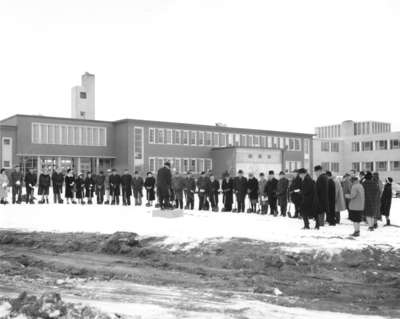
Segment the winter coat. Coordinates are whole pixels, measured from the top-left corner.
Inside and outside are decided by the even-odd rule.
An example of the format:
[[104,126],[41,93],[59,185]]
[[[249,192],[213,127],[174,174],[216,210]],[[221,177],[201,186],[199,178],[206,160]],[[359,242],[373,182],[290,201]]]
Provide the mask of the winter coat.
[[92,177],[87,176],[85,180],[85,187],[86,197],[91,198],[92,198],[95,190],[95,179]]
[[82,177],[78,176],[78,178],[76,180],[76,198],[78,199],[82,199],[84,196],[85,185],[85,181]]
[[328,178],[328,189],[329,207],[329,211],[334,212],[335,212],[336,191],[336,188],[334,180],[332,178]]
[[357,183],[352,185],[350,193],[350,197],[349,210],[360,211],[364,211],[365,205],[365,194],[363,186],[359,183]]
[[39,182],[38,195],[48,195],[49,193],[49,188],[51,183],[51,179],[50,175],[46,174],[40,174],[39,178]]
[[96,175],[94,178],[95,185],[96,189],[96,192],[97,196],[106,194],[105,193],[105,178],[107,178],[103,175]]
[[337,177],[334,181],[335,183],[335,212],[340,212],[346,210],[346,208],[343,191],[340,181],[339,181]]
[[121,185],[123,193],[127,194],[125,195],[127,196],[131,196],[132,194],[132,175],[128,174],[124,174],[122,175],[121,176]]
[[213,180],[215,181],[210,182],[210,192],[214,194],[218,195],[220,187],[220,182],[217,180]]
[[329,210],[329,195],[328,178],[326,174],[321,174],[317,179],[315,186],[316,188],[316,202],[317,206],[316,209],[318,214],[327,213]]
[[121,180],[121,176],[117,174],[111,174],[109,177],[109,181],[110,193],[114,196],[120,196],[120,190]]
[[105,185],[105,190],[110,190],[110,176],[108,173],[106,176],[105,174],[104,187]]
[[211,189],[211,183],[209,177],[205,176],[200,176],[197,181],[197,186],[199,193],[202,193],[209,194],[209,193]]
[[346,180],[343,180],[341,184],[343,193],[344,195],[349,194],[351,194],[352,184],[350,180],[348,179],[344,179]]
[[234,181],[234,190],[237,195],[239,198],[243,198],[246,196],[247,192],[247,179],[244,177],[236,177]]
[[144,184],[145,190],[146,188],[147,196],[147,200],[150,201],[154,201],[155,199],[155,179],[152,175],[151,177],[146,177]]
[[286,177],[283,177],[279,179],[277,185],[277,194],[278,198],[285,199],[287,199],[288,195],[289,181]]
[[365,180],[363,184],[365,195],[365,208],[364,210],[365,216],[370,217],[377,217],[378,199],[380,195],[380,192],[378,184],[375,181],[371,180]]
[[196,190],[196,183],[193,177],[190,177],[185,179],[185,184],[184,188],[186,195],[188,199],[192,199],[194,198],[194,194]]
[[136,176],[138,177],[133,176],[132,179],[132,188],[134,192],[142,193],[143,188],[144,186],[144,181],[142,177],[140,176]]
[[61,189],[63,185],[64,179],[64,177],[62,173],[53,172],[52,177],[51,176],[53,187],[57,187]]
[[316,187],[315,183],[311,177],[307,174],[302,182],[299,194],[301,196],[301,200],[300,209],[302,216],[307,217],[315,217],[316,211],[315,212],[316,198]]
[[5,198],[7,197],[8,189],[9,180],[7,176],[7,175],[0,174],[0,198]]
[[265,188],[267,181],[266,179],[261,179],[259,182],[258,192],[260,197],[265,197],[267,196],[265,190]]
[[25,184],[27,188],[32,189],[36,184],[36,176],[29,172],[25,175]]
[[176,201],[177,200],[182,200],[183,198],[183,191],[185,187],[185,178],[182,176],[178,175],[174,175],[171,182],[172,184],[172,188],[174,192]]
[[21,172],[13,171],[11,174],[10,179],[10,183],[12,187],[14,186],[18,186],[22,187],[23,179],[22,173]]
[[291,201],[296,205],[300,205],[301,204],[302,198],[300,192],[295,192],[295,190],[300,190],[302,186],[302,181],[299,175],[297,175],[292,181],[289,188]]
[[390,214],[391,205],[392,201],[392,184],[390,183],[386,183],[381,197],[381,205],[380,210],[381,208],[381,214],[388,217]]
[[73,176],[68,176],[68,174],[65,178],[65,197],[68,198],[73,198],[73,194],[75,187],[75,177]]
[[170,169],[166,167],[163,167],[158,170],[157,177],[157,189],[160,196],[164,197],[169,196],[170,189],[171,187],[172,175]]
[[271,178],[273,179],[267,180],[265,191],[267,195],[269,200],[276,198],[277,198],[277,190],[278,180],[275,178]]
[[247,182],[247,186],[249,198],[251,200],[257,200],[258,198],[258,191],[259,189],[258,180],[254,177],[250,178],[249,178]]

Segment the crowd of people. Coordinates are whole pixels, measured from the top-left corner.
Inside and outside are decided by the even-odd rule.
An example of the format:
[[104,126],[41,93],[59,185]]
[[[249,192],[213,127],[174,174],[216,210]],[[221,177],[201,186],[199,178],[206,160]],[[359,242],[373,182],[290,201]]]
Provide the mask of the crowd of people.
[[[196,179],[190,171],[184,174],[171,170],[170,165],[167,161],[158,171],[156,177],[149,171],[144,179],[136,170],[132,176],[127,169],[120,175],[115,168],[96,174],[89,172],[75,174],[74,169],[68,169],[65,174],[58,168],[51,172],[45,167],[38,177],[29,170],[23,175],[18,165],[8,176],[5,169],[1,169],[0,180],[0,202],[7,205],[10,187],[12,203],[17,205],[23,202],[34,204],[36,199],[35,190],[37,185],[38,204],[48,204],[50,191],[52,189],[54,203],[90,205],[95,202],[99,205],[105,204],[119,205],[122,197],[122,205],[129,206],[133,195],[135,206],[143,205],[144,189],[147,207],[155,206],[161,209],[194,209],[196,194],[198,198],[198,210],[211,210],[218,213],[222,201],[222,211],[227,212],[267,214],[285,216],[304,219],[304,229],[310,229],[310,219],[315,220],[315,230],[327,224],[333,227],[340,222],[341,212],[347,210],[349,219],[354,223],[354,236],[360,236],[360,223],[366,221],[371,232],[378,227],[378,220],[386,216],[386,225],[390,225],[390,212],[392,196],[392,178],[387,178],[383,184],[378,173],[350,171],[341,178],[335,177],[328,171],[324,171],[320,165],[314,168],[315,181],[304,167],[296,171],[294,176],[288,176],[282,170],[276,178],[274,171],[269,171],[266,177],[263,172],[257,177],[250,172],[246,178],[243,171],[239,170],[236,176],[232,176],[227,172],[223,174],[221,181],[215,177],[211,171],[201,173]],[[294,211],[288,210],[288,202],[293,203]]]

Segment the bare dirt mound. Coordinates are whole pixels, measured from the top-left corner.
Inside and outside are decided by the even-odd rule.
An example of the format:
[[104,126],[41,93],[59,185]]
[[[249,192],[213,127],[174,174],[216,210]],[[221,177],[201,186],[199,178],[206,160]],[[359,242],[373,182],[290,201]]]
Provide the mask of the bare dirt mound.
[[[290,307],[297,306],[310,309],[362,314],[373,314],[400,318],[400,275],[398,269],[400,262],[400,251],[371,246],[362,250],[345,250],[338,254],[318,251],[310,251],[298,253],[280,249],[280,243],[269,243],[239,238],[221,242],[216,241],[204,243],[191,249],[173,251],[160,244],[162,238],[141,238],[137,234],[123,232],[107,235],[84,233],[30,233],[8,231],[0,233],[0,294],[27,292],[35,293],[60,289],[68,294],[90,298],[104,298],[103,292],[85,288],[92,282],[122,282],[163,287],[179,287],[183,289],[212,290],[212,295],[227,298],[237,295],[244,295],[248,298]],[[133,300],[135,294],[120,288],[118,298]]]

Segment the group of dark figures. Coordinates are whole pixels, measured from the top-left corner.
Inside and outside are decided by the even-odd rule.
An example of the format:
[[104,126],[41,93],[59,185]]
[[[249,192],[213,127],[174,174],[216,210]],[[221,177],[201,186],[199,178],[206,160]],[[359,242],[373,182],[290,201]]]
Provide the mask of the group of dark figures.
[[[35,199],[34,190],[37,183],[40,204],[49,203],[49,191],[52,186],[54,203],[88,204],[92,204],[95,196],[97,204],[119,205],[121,196],[123,205],[131,206],[131,199],[133,195],[136,206],[142,206],[143,188],[146,192],[147,206],[155,206],[163,209],[194,209],[195,195],[198,196],[198,209],[219,212],[219,195],[222,194],[223,211],[227,212],[268,214],[302,218],[304,222],[304,229],[310,229],[310,219],[315,219],[315,228],[318,229],[327,223],[332,226],[340,223],[340,211],[348,210],[350,220],[354,221],[354,236],[360,236],[360,222],[367,221],[370,232],[376,228],[383,215],[386,219],[386,225],[390,225],[390,211],[392,195],[392,179],[388,177],[383,185],[377,173],[361,172],[356,177],[356,172],[351,171],[340,180],[332,176],[331,172],[325,171],[319,166],[314,167],[315,181],[304,168],[297,170],[292,178],[288,178],[284,172],[279,172],[279,177],[275,178],[274,171],[269,171],[266,177],[262,172],[257,179],[251,172],[246,179],[242,170],[234,177],[227,172],[223,174],[221,183],[210,171],[201,173],[196,180],[190,171],[184,175],[172,171],[168,162],[159,169],[156,178],[149,172],[144,180],[137,171],[132,176],[127,169],[120,176],[114,168],[95,175],[90,172],[76,175],[72,169],[68,169],[65,175],[58,168],[50,174],[48,169],[43,170],[36,182],[36,175],[29,171],[23,176],[18,165],[11,174],[9,179],[3,168],[0,172],[0,199],[2,204],[7,204],[7,187],[11,186],[13,203],[19,204],[23,201],[33,204]],[[288,211],[288,202],[294,203],[294,212]],[[24,199],[22,195],[23,184],[26,190]],[[246,210],[246,198],[249,204]]]

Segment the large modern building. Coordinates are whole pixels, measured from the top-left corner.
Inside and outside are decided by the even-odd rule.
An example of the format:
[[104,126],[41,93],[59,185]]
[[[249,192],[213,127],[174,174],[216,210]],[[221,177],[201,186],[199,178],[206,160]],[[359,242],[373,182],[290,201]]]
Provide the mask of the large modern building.
[[304,167],[311,169],[313,161],[312,134],[296,133],[228,127],[220,124],[214,126],[127,119],[116,121],[94,121],[94,76],[86,72],[82,77],[82,86],[72,88],[72,118],[66,118],[31,115],[15,115],[0,121],[0,129],[1,145],[0,149],[1,167],[9,169],[19,163],[25,171],[28,167],[38,172],[45,167],[60,167],[64,169],[71,167],[80,172],[91,171],[96,172],[114,167],[119,170],[127,169],[131,171],[138,170],[142,172],[155,171],[167,160],[171,162],[173,168],[180,172],[190,170],[197,173],[211,168],[218,177],[226,170],[235,172],[239,169],[257,174],[272,169],[276,171],[284,170],[291,171],[297,168]]
[[382,178],[392,176],[396,181],[400,181],[400,132],[392,132],[390,123],[370,121],[363,122],[345,121],[340,124],[316,128],[316,135],[313,141],[314,159],[314,163],[322,165],[324,169],[329,170],[340,176],[352,169],[357,171],[366,170],[379,172]]

